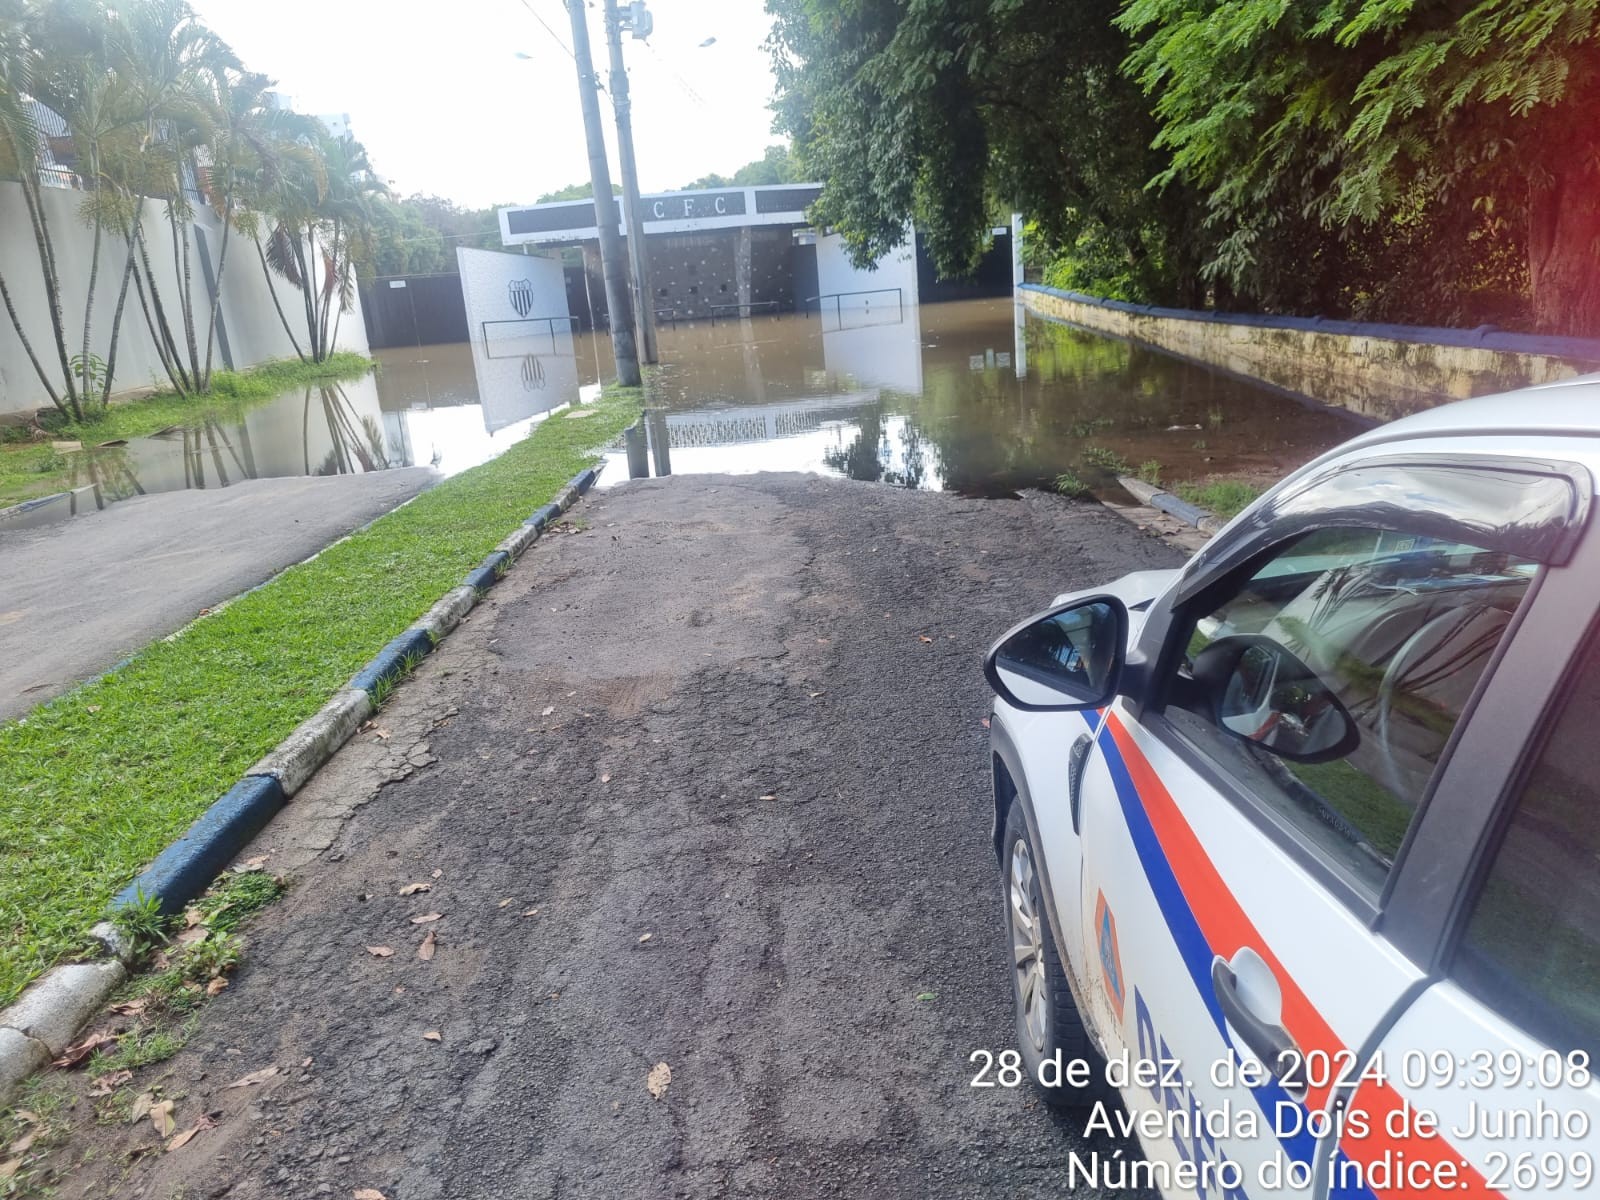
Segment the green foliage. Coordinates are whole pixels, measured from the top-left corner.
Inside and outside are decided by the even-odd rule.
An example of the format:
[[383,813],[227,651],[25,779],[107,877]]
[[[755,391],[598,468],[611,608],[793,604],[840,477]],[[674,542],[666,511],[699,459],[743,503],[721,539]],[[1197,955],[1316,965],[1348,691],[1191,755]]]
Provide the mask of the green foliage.
[[1200,187],[1219,238],[1208,268],[1218,282],[1268,308],[1344,308],[1362,315],[1420,315],[1470,320],[1473,301],[1504,306],[1507,292],[1532,285],[1536,316],[1548,330],[1593,332],[1600,313],[1594,242],[1600,223],[1595,197],[1600,181],[1593,137],[1600,12],[1594,0],[1483,0],[1471,5],[1417,5],[1408,0],[1330,0],[1297,6],[1276,0],[1131,0],[1117,22],[1139,40],[1127,65],[1152,99],[1161,125],[1157,145],[1173,155],[1159,182]]
[[378,199],[373,208],[373,251],[370,261],[362,264],[362,277],[451,273],[457,269],[456,248],[500,249],[501,239],[496,206],[473,210],[464,209],[447,200],[436,196],[415,195],[402,199]]
[[1158,460],[1150,459],[1141,463],[1136,473],[1137,478],[1153,486],[1160,486],[1163,466]]
[[786,145],[773,145],[768,148],[762,158],[753,161],[737,169],[731,177],[713,173],[685,185],[684,190],[695,190],[731,187],[753,187],[808,182],[798,162]]
[[1058,493],[1069,498],[1080,498],[1089,494],[1090,490],[1089,486],[1075,474],[1069,471],[1062,471],[1055,479],[1055,486]]
[[811,217],[841,233],[862,266],[903,241],[907,219],[913,219],[940,271],[954,276],[971,268],[982,253],[995,210],[1022,209],[1034,219],[1035,240],[1054,255],[1065,247],[1091,252],[1097,264],[1078,279],[1084,284],[1121,275],[1140,300],[1193,301],[1201,254],[1199,210],[1181,186],[1154,193],[1144,184],[1167,166],[1168,156],[1150,148],[1156,131],[1145,97],[1117,70],[1131,43],[1112,23],[1118,0],[1094,0],[1070,5],[1038,0],[936,0],[910,5],[884,0],[767,0],[776,23],[769,43],[778,84],[777,127],[790,134],[805,173],[826,183]]
[[1173,489],[1180,497],[1225,519],[1233,517],[1260,496],[1265,489],[1259,485],[1241,480],[1224,478],[1202,483],[1179,483]]
[[262,871],[243,871],[223,875],[194,906],[204,925],[216,934],[230,934],[252,916],[275,901],[285,890],[285,880]]
[[[541,195],[536,202],[540,204],[565,201],[572,201],[593,198],[594,190],[592,181],[567,186],[556,191]],[[620,184],[614,182],[612,186],[614,195],[621,195],[623,190]]]
[[142,955],[163,939],[168,921],[161,915],[159,897],[144,895],[141,890],[133,901],[115,910],[111,917],[111,923],[120,935],[127,940],[135,955]]

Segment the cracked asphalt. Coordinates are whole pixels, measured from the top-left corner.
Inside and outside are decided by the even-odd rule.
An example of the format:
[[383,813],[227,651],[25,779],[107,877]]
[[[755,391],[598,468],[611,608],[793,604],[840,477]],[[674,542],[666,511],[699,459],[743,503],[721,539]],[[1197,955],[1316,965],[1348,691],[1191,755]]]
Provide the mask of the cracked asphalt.
[[[1180,553],[1097,505],[1044,496],[982,501],[795,475],[650,479],[593,494],[537,546],[249,850],[295,882],[249,929],[247,959],[230,988],[203,1009],[186,1049],[128,1085],[176,1096],[179,1128],[206,1112],[218,1122],[174,1153],[132,1155],[155,1137],[148,1127],[82,1125],[96,1152],[69,1175],[61,1195],[295,1200],[375,1188],[389,1200],[578,1197],[1037,1197],[1066,1195],[1066,1156],[1084,1140],[1025,1091],[972,1089],[972,1052],[1013,1046],[999,876],[991,846],[983,651],[995,634],[1063,589],[1181,561]],[[223,1086],[273,1064],[283,1072],[257,1088]],[[658,1062],[672,1070],[664,1095],[653,1098],[646,1078]],[[437,937],[431,961],[416,954],[428,929]]]

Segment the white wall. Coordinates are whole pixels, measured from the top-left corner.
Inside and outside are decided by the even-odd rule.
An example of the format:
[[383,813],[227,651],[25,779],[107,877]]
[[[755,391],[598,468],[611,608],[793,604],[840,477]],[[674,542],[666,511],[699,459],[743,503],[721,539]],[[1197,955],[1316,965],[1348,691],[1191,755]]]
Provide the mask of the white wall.
[[[823,299],[823,312],[869,307],[876,309],[893,302],[893,297],[882,294],[900,288],[902,302],[908,306],[918,304],[918,290],[914,232],[908,225],[906,241],[883,257],[872,270],[859,270],[851,264],[843,238],[836,235],[820,235],[816,241],[819,294]],[[826,297],[840,295],[837,306]],[[851,295],[845,293],[876,293]]]
[[[272,359],[294,357],[294,350],[274,310],[255,247],[234,230],[223,270],[221,315],[228,334],[234,367],[244,368]],[[20,184],[0,182],[0,268],[30,342],[54,382],[60,371],[35,242]],[[85,193],[66,189],[43,189],[42,203],[54,246],[70,357],[81,352],[93,243],[92,231],[79,216]],[[132,284],[122,316],[114,393],[169,386]],[[0,414],[32,411],[50,404],[8,316],[0,309]],[[108,358],[112,321],[128,251],[121,238],[109,231],[102,234],[92,316],[91,353]],[[169,322],[181,340],[181,317],[176,308],[179,286],[172,231],[163,203],[147,201],[142,225]],[[202,358],[211,298],[193,235],[179,225],[190,242],[191,285]],[[367,353],[365,326],[358,302],[355,310],[341,317],[338,348]],[[301,345],[305,345],[303,302],[297,290],[280,278],[275,280],[281,303]],[[199,214],[214,268],[221,251],[221,225],[211,213]],[[224,366],[220,345],[214,356],[215,366]]]

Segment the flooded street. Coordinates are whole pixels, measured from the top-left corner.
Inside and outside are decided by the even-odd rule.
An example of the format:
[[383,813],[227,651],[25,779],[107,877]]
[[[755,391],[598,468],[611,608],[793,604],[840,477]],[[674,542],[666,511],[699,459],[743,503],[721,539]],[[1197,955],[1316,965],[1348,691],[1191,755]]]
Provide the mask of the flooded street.
[[[640,474],[798,470],[971,495],[1007,495],[1026,487],[1052,487],[1064,473],[1099,492],[1113,487],[1115,475],[1138,472],[1168,483],[1229,475],[1264,483],[1360,429],[1360,419],[1198,364],[1028,315],[1008,300],[982,300],[681,324],[660,329],[662,364],[651,388],[652,412],[630,458],[623,442],[609,449],[606,485]],[[555,331],[486,348],[457,343],[378,352],[379,370],[359,380],[297,388],[273,401],[72,456],[69,493],[0,514],[0,530],[43,527],[137,495],[226,488],[245,480],[352,475],[419,466],[444,477],[487,461],[521,438],[550,410],[590,395],[612,368],[607,338]]]
[[[665,410],[649,422],[652,474],[805,470],[903,486],[993,496],[1053,484],[1067,471],[1098,491],[1142,467],[1170,482],[1236,474],[1266,482],[1365,427],[1358,418],[1169,355],[1037,318],[1003,299],[803,316],[788,315],[661,330],[662,368],[651,398]],[[601,483],[614,484],[628,476],[626,449],[617,449]]]

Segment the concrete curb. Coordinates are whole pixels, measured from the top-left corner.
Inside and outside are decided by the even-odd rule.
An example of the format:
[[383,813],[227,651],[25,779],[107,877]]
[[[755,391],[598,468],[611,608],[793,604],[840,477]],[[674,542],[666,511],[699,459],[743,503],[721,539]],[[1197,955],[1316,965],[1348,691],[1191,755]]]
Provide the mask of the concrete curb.
[[[540,508],[424,616],[387,645],[326,704],[258,763],[111,901],[113,911],[152,897],[163,914],[175,914],[196,898],[305,783],[376,711],[377,693],[394,684],[444,639],[552,522],[589,490],[599,475],[596,467],[577,474],[557,495],[555,501]],[[132,949],[112,924],[102,921],[91,932],[111,957],[96,962],[58,965],[28,987],[12,1006],[0,1013],[0,1105],[6,1102],[25,1079],[51,1062],[126,978]]]
[[162,915],[180,912],[189,901],[200,894],[227,865],[233,856],[258,833],[287,801],[279,781],[271,775],[246,776],[207,809],[183,836],[160,853],[151,865],[113,899],[111,907],[116,910],[154,898]]
[[285,741],[249,769],[247,776],[267,776],[276,779],[285,798],[291,797],[300,790],[319,766],[361,726],[376,710],[367,691],[347,687],[342,689],[316,714],[296,728]]
[[1119,476],[1116,482],[1143,504],[1157,509],[1181,520],[1208,535],[1214,534],[1227,524],[1225,520],[1158,487],[1133,477]]

